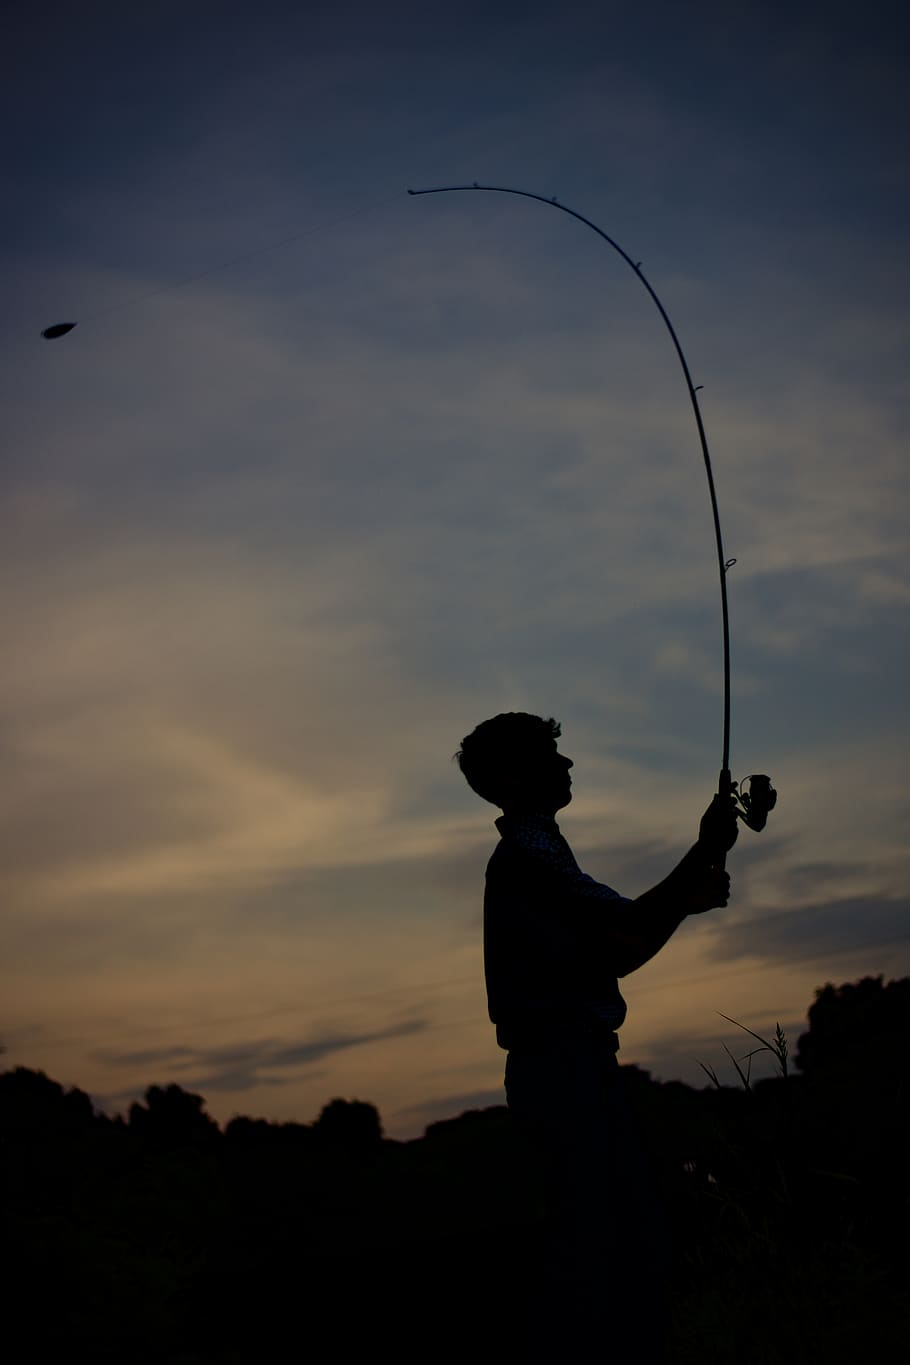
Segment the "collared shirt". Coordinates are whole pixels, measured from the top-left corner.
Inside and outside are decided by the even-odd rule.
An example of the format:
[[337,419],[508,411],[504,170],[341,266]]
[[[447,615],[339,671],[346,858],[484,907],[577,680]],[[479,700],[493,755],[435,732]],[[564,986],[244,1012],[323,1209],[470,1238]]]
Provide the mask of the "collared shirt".
[[501,838],[487,865],[484,904],[484,961],[489,1014],[497,1029],[497,1042],[508,1051],[516,1038],[579,1019],[593,1020],[606,1032],[618,1030],[626,1016],[626,1004],[619,990],[610,925],[610,905],[630,900],[581,871],[554,818],[537,815],[503,815],[494,821]]

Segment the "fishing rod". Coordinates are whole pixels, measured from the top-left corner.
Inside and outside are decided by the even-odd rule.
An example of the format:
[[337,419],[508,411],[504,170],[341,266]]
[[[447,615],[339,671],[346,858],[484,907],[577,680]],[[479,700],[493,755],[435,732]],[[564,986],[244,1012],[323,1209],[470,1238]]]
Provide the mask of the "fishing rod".
[[693,385],[689,368],[676,332],[660,299],[641,269],[641,261],[635,262],[619,244],[590,219],[559,201],[555,196],[549,197],[527,191],[473,182],[469,185],[455,185],[407,191],[412,196],[473,190],[511,194],[540,202],[561,210],[593,230],[623,258],[647,290],[659,311],[671,337],[684,374],[697,426],[709,487],[714,525],[720,583],[723,629],[723,665],[724,687],[723,754],[717,794],[722,797],[734,796],[738,803],[737,813],[751,829],[761,830],[776,802],[776,794],[767,775],[755,774],[742,780],[749,783],[749,791],[742,791],[742,784],[732,780],[729,763],[731,698],[729,618],[726,579],[728,570],[736,563],[735,559],[725,559],[716,492],[706,435],[697,395],[702,385]]

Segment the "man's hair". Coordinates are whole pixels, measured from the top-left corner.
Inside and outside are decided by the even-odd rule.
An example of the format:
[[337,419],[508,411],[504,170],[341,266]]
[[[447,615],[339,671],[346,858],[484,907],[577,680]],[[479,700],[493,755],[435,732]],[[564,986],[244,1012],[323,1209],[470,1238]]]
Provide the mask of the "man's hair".
[[453,756],[471,788],[484,799],[501,807],[510,778],[518,770],[525,769],[538,753],[550,752],[550,747],[561,734],[561,724],[552,718],[546,719],[523,712],[501,713],[483,722],[461,742],[461,747]]

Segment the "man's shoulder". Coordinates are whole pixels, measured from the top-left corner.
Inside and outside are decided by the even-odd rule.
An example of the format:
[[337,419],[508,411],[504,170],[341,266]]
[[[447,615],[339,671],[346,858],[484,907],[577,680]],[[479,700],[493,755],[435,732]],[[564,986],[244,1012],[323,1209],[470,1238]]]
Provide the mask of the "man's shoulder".
[[506,878],[513,880],[521,877],[546,878],[551,871],[546,859],[541,857],[539,851],[513,838],[502,837],[493,850],[486,866],[486,877],[488,881]]
[[493,849],[487,864],[488,870],[508,862],[522,852],[521,846],[511,839],[501,836]]
[[517,837],[509,830],[505,830],[489,858],[486,870],[487,890],[501,890],[507,894],[520,885],[525,893],[547,898],[555,894],[582,902],[610,900],[627,901],[621,893],[581,871],[568,844],[561,835],[555,841],[549,833],[541,840],[533,832],[530,839],[523,837],[524,831],[517,831]]
[[515,846],[508,840],[501,837],[494,848],[488,860],[486,871],[488,876],[504,866],[514,856]]

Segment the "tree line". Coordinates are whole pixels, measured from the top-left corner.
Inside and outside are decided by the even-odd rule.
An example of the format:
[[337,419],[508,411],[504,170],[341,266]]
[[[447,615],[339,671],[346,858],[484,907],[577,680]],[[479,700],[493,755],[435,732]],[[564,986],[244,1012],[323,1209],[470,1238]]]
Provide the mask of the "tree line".
[[[423,1136],[407,1143],[386,1138],[376,1106],[334,1097],[312,1123],[277,1122],[238,1114],[221,1128],[206,1111],[204,1098],[175,1084],[151,1085],[126,1115],[106,1116],[80,1088],[66,1089],[43,1072],[19,1066],[0,1074],[0,1168],[6,1248],[4,1338],[35,1362],[71,1356],[177,1365],[276,1359],[291,1343],[300,1359],[329,1350],[341,1361],[391,1349],[396,1360],[520,1358],[522,1333],[533,1332],[535,1274],[552,1215],[545,1176],[501,1104],[428,1125]],[[885,983],[880,975],[817,990],[792,1059],[780,1028],[771,1044],[779,1074],[756,1081],[731,1053],[735,1082],[723,1085],[710,1065],[705,1088],[655,1080],[642,1067],[622,1066],[622,1080],[641,1121],[675,1237],[673,1360],[679,1365],[788,1365],[811,1360],[885,1359],[910,1339],[907,1049],[910,1042],[910,977]]]

